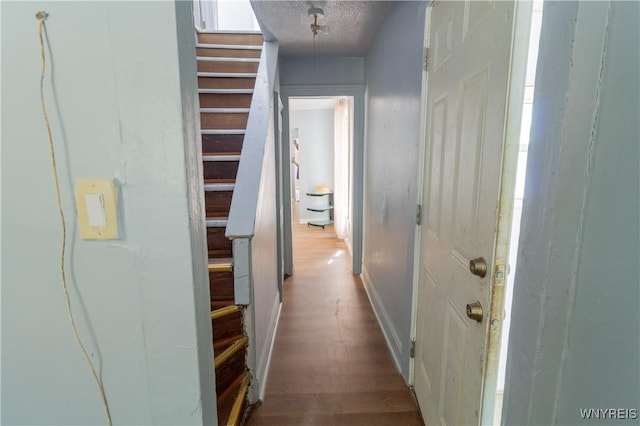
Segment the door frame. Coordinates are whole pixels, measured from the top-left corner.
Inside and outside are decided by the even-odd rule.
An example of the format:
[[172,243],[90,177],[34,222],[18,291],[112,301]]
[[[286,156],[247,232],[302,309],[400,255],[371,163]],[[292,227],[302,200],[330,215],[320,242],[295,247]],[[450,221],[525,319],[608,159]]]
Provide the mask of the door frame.
[[[289,126],[289,98],[296,97],[331,96],[331,97],[346,96],[354,97],[354,124],[352,169],[353,173],[353,185],[351,193],[352,217],[352,271],[354,275],[359,275],[362,270],[363,236],[363,202],[364,186],[363,182],[364,170],[364,97],[365,89],[364,85],[315,85],[289,86],[281,85],[280,92],[284,106],[283,113],[283,139],[281,155],[281,170],[283,183],[291,183],[291,177],[290,160],[291,156]],[[284,275],[293,275],[294,271],[293,264],[291,193],[289,186],[282,184],[283,228],[283,243]]]
[[[522,110],[526,80],[526,70],[532,11],[532,2],[514,2],[514,22],[508,85],[507,90],[507,107],[505,111],[505,124],[499,194],[499,203],[496,221],[495,249],[491,263],[494,267],[491,285],[491,304],[487,317],[489,323],[485,354],[482,392],[480,424],[488,424],[494,418],[495,396],[499,364],[501,336],[504,304],[504,287],[508,271],[509,248],[513,211]],[[423,69],[423,86],[421,99],[420,140],[418,171],[418,204],[422,206],[425,172],[425,159],[428,125],[427,121],[428,70],[431,22],[431,9],[437,2],[432,0],[426,9],[424,42],[426,63]],[[421,224],[423,220],[415,227],[411,338],[414,343],[417,336],[418,298],[421,261]],[[415,378],[415,358],[410,358],[409,371],[409,384],[413,387]]]

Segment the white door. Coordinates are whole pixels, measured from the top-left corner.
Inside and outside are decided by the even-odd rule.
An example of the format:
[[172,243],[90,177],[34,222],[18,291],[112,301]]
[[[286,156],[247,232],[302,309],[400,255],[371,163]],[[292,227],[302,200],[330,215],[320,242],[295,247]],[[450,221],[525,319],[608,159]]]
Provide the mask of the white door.
[[[416,353],[414,369],[414,387],[426,424],[469,425],[491,422],[492,410],[483,411],[483,390],[493,400],[484,384],[495,382],[485,376],[492,366],[495,348],[488,349],[489,332],[500,334],[500,308],[491,312],[492,289],[499,292],[505,273],[504,262],[495,257],[498,210],[510,211],[511,199],[505,199],[501,182],[505,162],[515,162],[515,156],[504,156],[507,99],[510,95],[509,81],[512,71],[511,51],[514,31],[514,3],[505,1],[438,1],[430,6],[429,63],[427,74],[425,156],[422,200],[423,208],[416,328]],[[471,274],[470,262],[479,257],[486,262],[486,276]],[[521,64],[514,69],[523,74],[525,67]]]

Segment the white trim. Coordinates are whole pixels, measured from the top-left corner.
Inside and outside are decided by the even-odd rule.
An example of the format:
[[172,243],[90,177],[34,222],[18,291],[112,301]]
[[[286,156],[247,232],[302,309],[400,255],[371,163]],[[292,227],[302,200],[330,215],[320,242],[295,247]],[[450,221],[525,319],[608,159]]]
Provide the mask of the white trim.
[[219,72],[198,72],[197,75],[199,77],[222,78],[256,78],[258,73],[237,73],[229,72],[231,73]]
[[228,221],[225,217],[224,219],[220,218],[215,218],[217,219],[206,219],[206,227],[208,228],[221,227],[226,227]]
[[198,93],[203,94],[253,94],[254,90],[252,89],[200,89],[199,88]]
[[205,134],[214,135],[234,135],[245,134],[246,130],[244,129],[202,129],[200,134],[207,135]]
[[240,159],[240,155],[203,155],[202,157],[202,161],[205,162],[228,162],[239,161]]
[[250,108],[200,108],[200,112],[203,113],[225,113],[229,114],[242,113],[249,113]]
[[352,256],[353,256],[352,250],[352,246],[350,241],[348,237],[343,239],[344,242],[351,257]]
[[399,338],[396,330],[385,309],[364,265],[360,276],[364,285],[365,290],[375,315],[385,338],[388,347],[391,353],[398,372],[402,372],[399,355],[403,353],[403,345]]
[[[427,121],[428,107],[427,103],[428,83],[429,73],[423,68],[422,77],[421,112],[420,125],[420,133],[417,184],[417,204],[422,206],[422,210],[424,213],[424,202],[423,198],[425,167],[425,161],[427,137]],[[417,326],[420,271],[422,261],[421,250],[421,238],[422,226],[416,224],[415,228],[414,241],[413,283],[412,290],[411,317],[410,339],[417,341]],[[424,48],[430,48],[431,5],[430,5],[426,10],[425,14],[424,37]],[[409,368],[408,381],[410,385],[414,385],[415,375],[415,357],[409,359]]]
[[508,264],[516,180],[520,142],[522,112],[524,101],[532,10],[533,2],[515,2],[509,63],[508,80],[504,126],[504,136],[501,162],[499,204],[496,216],[495,250],[492,256],[493,274],[502,269],[503,273],[502,279],[492,277],[488,279],[492,289],[487,319],[489,322],[485,350],[482,386],[481,415],[481,424],[493,424],[500,355],[501,336],[503,321],[505,285]]
[[220,49],[237,50],[261,50],[263,45],[242,45],[220,44],[215,44],[197,43],[196,48]]
[[259,58],[247,58],[225,57],[217,57],[201,56],[197,56],[197,61],[204,62],[225,62],[248,63],[259,63]]
[[209,184],[204,184],[204,191],[207,192],[218,192],[233,191],[235,187],[235,184],[231,183],[207,183]]
[[263,377],[259,382],[260,384],[258,392],[258,400],[262,401],[265,395],[266,385],[268,378],[270,370],[270,366],[272,358],[279,322],[282,307],[282,303],[279,299],[279,292],[276,296],[278,306],[272,333],[271,340],[266,358]]
[[262,32],[259,30],[202,30],[204,31],[199,31],[199,33],[204,34],[228,34],[249,35],[262,35]]

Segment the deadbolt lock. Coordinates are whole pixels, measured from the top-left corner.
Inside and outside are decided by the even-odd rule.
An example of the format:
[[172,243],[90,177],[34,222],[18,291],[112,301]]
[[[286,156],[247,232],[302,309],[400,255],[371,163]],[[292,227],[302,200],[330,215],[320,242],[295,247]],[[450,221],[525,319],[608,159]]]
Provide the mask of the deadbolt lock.
[[481,322],[483,318],[483,309],[481,303],[477,301],[475,301],[466,305],[466,311],[467,315],[469,318],[478,322]]
[[477,276],[481,278],[485,277],[487,272],[487,263],[483,257],[479,257],[474,259],[470,260],[469,265],[469,269],[472,274]]

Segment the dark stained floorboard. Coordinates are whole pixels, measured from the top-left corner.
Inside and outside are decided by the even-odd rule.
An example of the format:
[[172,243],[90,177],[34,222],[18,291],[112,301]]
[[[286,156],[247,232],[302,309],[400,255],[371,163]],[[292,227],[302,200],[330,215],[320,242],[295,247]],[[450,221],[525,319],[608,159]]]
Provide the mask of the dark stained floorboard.
[[369,302],[360,278],[351,274],[351,258],[343,242],[334,236],[332,226],[325,229],[294,225],[294,256],[295,274],[286,280],[284,286],[284,301],[277,332],[264,401],[252,411],[247,423],[254,426],[265,425],[423,425],[414,397],[396,368]]

